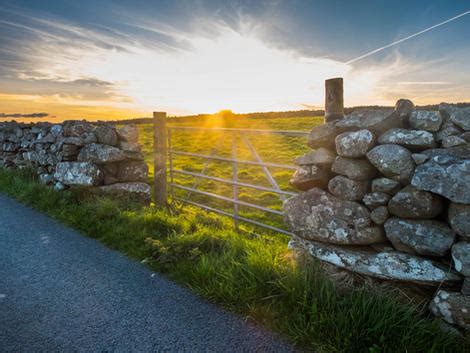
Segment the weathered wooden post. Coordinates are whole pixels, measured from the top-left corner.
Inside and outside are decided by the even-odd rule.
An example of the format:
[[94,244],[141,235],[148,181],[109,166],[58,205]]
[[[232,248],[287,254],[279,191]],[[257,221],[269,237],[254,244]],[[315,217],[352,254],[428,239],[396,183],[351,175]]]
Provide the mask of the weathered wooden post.
[[154,191],[155,195],[154,197],[156,205],[161,206],[167,206],[167,170],[166,166],[167,158],[167,139],[166,116],[166,112],[153,112],[154,128]]
[[344,116],[343,86],[343,78],[334,78],[325,80],[325,122],[330,122],[342,119]]

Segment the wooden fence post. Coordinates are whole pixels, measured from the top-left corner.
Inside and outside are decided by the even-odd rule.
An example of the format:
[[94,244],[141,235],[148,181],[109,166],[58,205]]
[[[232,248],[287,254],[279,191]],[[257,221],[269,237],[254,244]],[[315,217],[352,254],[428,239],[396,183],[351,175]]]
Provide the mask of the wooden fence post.
[[343,78],[333,78],[331,79],[325,80],[325,122],[330,122],[342,119],[344,116],[343,86]]
[[155,195],[154,197],[156,205],[161,206],[167,206],[167,169],[166,165],[167,161],[167,139],[166,116],[166,112],[153,112],[154,130],[154,191]]

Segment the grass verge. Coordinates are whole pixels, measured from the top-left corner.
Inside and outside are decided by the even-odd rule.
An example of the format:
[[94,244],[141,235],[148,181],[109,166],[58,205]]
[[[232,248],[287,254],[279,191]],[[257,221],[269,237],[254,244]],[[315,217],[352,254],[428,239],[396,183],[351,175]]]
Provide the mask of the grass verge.
[[278,332],[302,349],[319,352],[462,352],[469,350],[470,343],[440,330],[438,322],[428,317],[422,305],[398,301],[396,293],[380,291],[365,287],[346,292],[337,290],[315,261],[305,261],[301,267],[286,248],[287,238],[266,235],[262,237],[242,235],[233,232],[229,221],[189,207],[179,210],[168,211],[154,207],[143,207],[129,201],[95,197],[79,190],[59,193],[37,183],[32,175],[26,172],[0,170],[0,192],[7,194],[102,242],[112,248],[119,250],[177,281],[188,286],[197,293]]

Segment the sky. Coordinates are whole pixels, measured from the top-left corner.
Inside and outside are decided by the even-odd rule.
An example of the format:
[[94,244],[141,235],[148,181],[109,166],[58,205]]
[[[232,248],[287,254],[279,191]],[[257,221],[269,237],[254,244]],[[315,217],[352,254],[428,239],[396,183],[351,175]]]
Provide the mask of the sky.
[[393,105],[398,98],[410,98],[417,104],[470,101],[470,0],[417,1],[339,1],[259,0],[255,1],[171,0],[0,0],[0,120],[8,120],[13,116],[18,120],[59,120],[75,118],[114,119],[150,116],[152,111],[165,111],[172,115],[211,113],[227,108],[237,112],[276,111],[323,108],[324,99],[324,80],[333,77],[345,77],[345,105]]

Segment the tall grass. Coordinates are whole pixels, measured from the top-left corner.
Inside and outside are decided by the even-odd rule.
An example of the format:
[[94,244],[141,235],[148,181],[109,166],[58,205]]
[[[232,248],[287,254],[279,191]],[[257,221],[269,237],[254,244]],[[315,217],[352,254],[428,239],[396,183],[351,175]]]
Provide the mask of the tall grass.
[[166,210],[151,206],[144,207],[130,201],[96,197],[81,190],[58,193],[37,183],[30,173],[1,170],[0,175],[0,191],[9,195],[101,241],[105,244],[145,263],[152,268],[189,287],[195,292],[282,334],[301,349],[319,352],[463,352],[469,349],[469,343],[441,330],[437,321],[429,317],[422,305],[399,301],[397,293],[365,287],[347,291],[339,290],[326,276],[317,262],[311,260],[296,258],[287,249],[287,237],[271,235],[236,234],[229,221],[190,207]]

